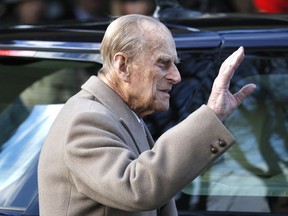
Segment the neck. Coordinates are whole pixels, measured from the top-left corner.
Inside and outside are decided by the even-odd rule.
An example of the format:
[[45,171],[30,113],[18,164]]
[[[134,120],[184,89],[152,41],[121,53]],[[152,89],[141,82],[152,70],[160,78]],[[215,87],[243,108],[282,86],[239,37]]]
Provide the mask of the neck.
[[116,93],[120,96],[125,103],[131,108],[128,102],[128,97],[126,93],[125,95],[125,89],[124,85],[122,81],[106,73],[100,73],[99,75],[98,73],[98,78],[101,80],[108,86]]
[[116,93],[122,98],[122,99],[130,108],[132,110],[141,118],[152,113],[150,110],[148,110],[142,106],[138,106],[140,105],[134,102],[138,100],[136,100],[129,95],[129,88],[128,84],[122,81],[122,80],[112,76],[111,75],[110,73],[98,73],[98,77]]

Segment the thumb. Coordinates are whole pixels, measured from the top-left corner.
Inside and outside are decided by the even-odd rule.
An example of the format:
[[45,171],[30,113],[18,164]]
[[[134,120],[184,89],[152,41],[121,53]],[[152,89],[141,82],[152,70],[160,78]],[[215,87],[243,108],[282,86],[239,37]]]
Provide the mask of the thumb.
[[234,94],[234,96],[237,102],[237,105],[240,105],[245,98],[250,95],[255,91],[256,87],[256,85],[251,83],[252,84],[248,84],[243,87],[242,88],[241,90]]

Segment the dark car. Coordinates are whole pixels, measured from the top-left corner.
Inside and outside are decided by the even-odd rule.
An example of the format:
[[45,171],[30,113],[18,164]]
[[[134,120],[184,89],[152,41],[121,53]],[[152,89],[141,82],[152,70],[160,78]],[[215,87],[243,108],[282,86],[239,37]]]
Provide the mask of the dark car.
[[[216,14],[214,15],[205,15],[189,20],[165,22],[173,34],[181,62],[178,66],[183,81],[174,87],[171,93],[171,107],[168,112],[154,114],[146,117],[145,121],[156,141],[161,134],[182,120],[207,101],[213,81],[223,60],[240,46],[244,46],[246,56],[244,61],[236,71],[231,83],[231,91],[236,91],[246,83],[254,82],[257,86],[256,92],[245,101],[224,123],[236,138],[236,144],[192,182],[188,185],[175,197],[180,215],[199,215],[238,216],[242,215],[257,216],[261,215],[278,216],[288,215],[288,16]],[[37,166],[40,150],[50,127],[62,106],[69,97],[78,91],[83,83],[101,67],[101,59],[99,53],[99,46],[109,21],[102,22],[28,26],[17,26],[0,29],[0,215],[39,215],[37,179]]]

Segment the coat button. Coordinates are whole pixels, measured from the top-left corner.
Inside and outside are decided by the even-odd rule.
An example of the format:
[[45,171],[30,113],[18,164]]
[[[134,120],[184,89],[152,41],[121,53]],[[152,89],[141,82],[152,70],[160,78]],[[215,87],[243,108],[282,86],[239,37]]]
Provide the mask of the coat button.
[[218,148],[215,147],[211,145],[211,149],[210,149],[212,153],[216,154],[218,152]]
[[225,147],[226,146],[226,142],[223,140],[219,139],[219,143],[218,143],[220,147]]

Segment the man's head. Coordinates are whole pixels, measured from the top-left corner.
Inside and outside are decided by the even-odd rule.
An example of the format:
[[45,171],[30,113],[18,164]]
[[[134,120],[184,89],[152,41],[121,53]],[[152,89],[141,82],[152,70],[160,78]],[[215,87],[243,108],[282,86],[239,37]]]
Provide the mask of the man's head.
[[103,67],[99,73],[99,78],[108,84],[114,91],[118,93],[129,106],[133,110],[140,116],[144,116],[152,113],[156,111],[166,111],[169,107],[169,92],[174,84],[178,83],[181,80],[179,72],[175,65],[178,60],[174,40],[169,30],[160,22],[154,18],[141,15],[127,15],[119,18],[112,22],[108,27],[102,42],[100,51],[103,59]]

